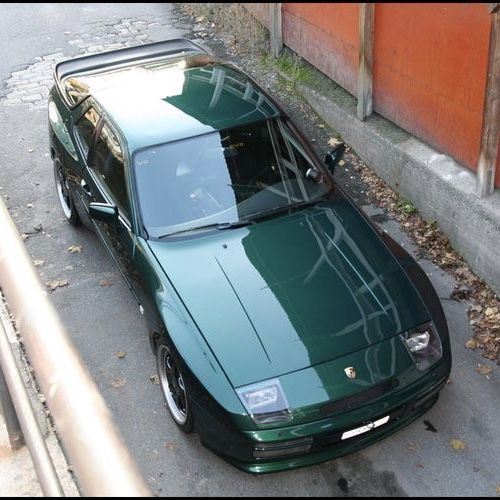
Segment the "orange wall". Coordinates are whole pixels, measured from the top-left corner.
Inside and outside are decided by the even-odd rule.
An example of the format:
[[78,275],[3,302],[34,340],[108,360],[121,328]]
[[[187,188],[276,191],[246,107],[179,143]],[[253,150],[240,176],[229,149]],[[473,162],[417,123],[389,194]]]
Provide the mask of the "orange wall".
[[485,4],[430,3],[424,4],[377,4],[375,10],[374,76],[373,89],[374,109],[400,126],[472,169],[476,169],[479,153],[488,57],[490,17]]
[[357,3],[282,3],[283,39],[284,43],[342,86],[355,96],[357,89],[359,41],[358,30],[358,12],[359,8]]
[[[377,3],[375,7],[373,98],[374,110],[429,144],[471,169],[476,170],[479,156],[491,18],[485,3]],[[282,3],[283,42],[356,97],[357,91],[359,48],[359,3]],[[245,4],[253,14],[268,26],[268,18],[264,20],[269,4]],[[500,187],[500,153],[497,159],[496,187]]]

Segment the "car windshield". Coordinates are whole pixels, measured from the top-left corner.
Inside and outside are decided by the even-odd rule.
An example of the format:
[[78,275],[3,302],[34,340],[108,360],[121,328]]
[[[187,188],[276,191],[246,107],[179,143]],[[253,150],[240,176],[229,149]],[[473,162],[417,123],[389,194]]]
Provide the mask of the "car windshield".
[[171,234],[202,227],[213,227],[218,224],[235,225],[269,213],[279,212],[281,208],[316,202],[332,189],[332,183],[323,167],[319,165],[307,154],[305,146],[286,121],[279,119],[273,119],[223,130],[183,140],[146,148],[135,153],[133,162],[139,203],[143,224],[151,237],[163,237]]

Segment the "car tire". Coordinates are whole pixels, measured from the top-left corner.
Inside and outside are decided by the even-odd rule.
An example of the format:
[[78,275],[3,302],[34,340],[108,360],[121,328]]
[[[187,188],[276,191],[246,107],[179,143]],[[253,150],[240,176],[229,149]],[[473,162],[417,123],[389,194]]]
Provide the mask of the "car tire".
[[166,403],[166,405],[174,421],[181,431],[185,433],[191,433],[194,428],[194,419],[189,396],[188,389],[185,382],[186,379],[181,368],[181,364],[179,358],[171,347],[165,335],[158,341],[156,352],[156,358],[159,381]]
[[68,222],[73,226],[78,226],[80,223],[80,219],[73,201],[72,195],[67,183],[62,162],[56,157],[54,160],[54,178],[58,197],[64,214]]

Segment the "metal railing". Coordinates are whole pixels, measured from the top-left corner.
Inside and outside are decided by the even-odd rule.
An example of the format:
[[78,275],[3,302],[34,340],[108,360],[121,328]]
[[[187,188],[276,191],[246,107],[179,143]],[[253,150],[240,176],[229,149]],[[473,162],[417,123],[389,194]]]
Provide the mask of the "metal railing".
[[[23,344],[39,385],[44,395],[60,439],[82,490],[85,496],[152,496],[114,424],[102,397],[70,341],[36,274],[33,265],[2,200],[0,200],[0,286],[16,325],[23,339]],[[44,495],[61,496],[63,493],[50,460],[41,432],[34,416],[8,340],[3,327],[0,330],[0,363],[26,443],[29,449]]]

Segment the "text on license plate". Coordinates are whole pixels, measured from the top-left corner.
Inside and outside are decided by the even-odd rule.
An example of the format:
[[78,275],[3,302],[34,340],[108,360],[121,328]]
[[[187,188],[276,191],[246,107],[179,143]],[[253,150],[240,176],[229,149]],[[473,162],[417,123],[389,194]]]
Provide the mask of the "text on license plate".
[[386,416],[382,418],[363,426],[347,431],[342,434],[341,440],[347,439],[361,434],[367,432],[388,422],[390,416]]

